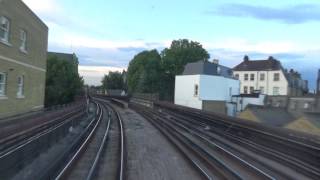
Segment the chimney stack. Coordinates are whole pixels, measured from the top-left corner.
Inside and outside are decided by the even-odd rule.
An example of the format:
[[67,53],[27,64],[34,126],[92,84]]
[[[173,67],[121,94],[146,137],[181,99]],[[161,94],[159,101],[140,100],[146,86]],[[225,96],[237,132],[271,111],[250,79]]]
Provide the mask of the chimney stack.
[[219,60],[217,59],[213,59],[213,63],[215,64],[219,64]]
[[275,60],[273,56],[269,56],[268,59],[269,60]]
[[249,56],[247,55],[244,56],[244,60],[245,62],[249,61]]

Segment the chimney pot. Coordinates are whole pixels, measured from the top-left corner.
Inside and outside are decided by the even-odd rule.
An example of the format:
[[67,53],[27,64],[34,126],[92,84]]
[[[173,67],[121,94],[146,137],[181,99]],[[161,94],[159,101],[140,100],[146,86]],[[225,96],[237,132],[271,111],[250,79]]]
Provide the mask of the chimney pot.
[[249,56],[247,55],[244,56],[244,61],[247,62],[245,61],[249,61]]

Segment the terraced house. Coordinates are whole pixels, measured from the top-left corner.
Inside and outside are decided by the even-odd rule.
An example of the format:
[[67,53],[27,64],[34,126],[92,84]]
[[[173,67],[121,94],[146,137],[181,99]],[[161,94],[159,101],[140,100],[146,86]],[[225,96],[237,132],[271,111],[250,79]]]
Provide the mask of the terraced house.
[[29,111],[43,108],[45,91],[46,64],[48,37],[48,28],[24,3],[20,0],[0,0],[0,117],[8,116],[23,113]]
[[233,68],[235,78],[240,80],[240,94],[251,94],[257,91],[261,92],[261,94],[265,94],[271,96],[301,96],[308,92],[308,82],[302,79],[300,74],[292,69],[288,71],[289,70],[284,69],[279,61],[270,56],[267,60],[250,60],[248,56],[245,56],[243,62]]

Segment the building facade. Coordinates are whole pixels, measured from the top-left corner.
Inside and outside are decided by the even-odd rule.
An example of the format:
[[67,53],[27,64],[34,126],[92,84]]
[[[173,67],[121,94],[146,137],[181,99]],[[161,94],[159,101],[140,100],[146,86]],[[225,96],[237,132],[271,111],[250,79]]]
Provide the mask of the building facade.
[[244,60],[240,64],[233,68],[233,71],[235,78],[240,80],[240,94],[251,94],[258,91],[262,94],[265,94],[271,96],[300,96],[304,94],[307,90],[307,81],[302,80],[300,74],[292,70],[286,71],[282,66],[280,62],[272,57],[270,57],[266,60],[249,60],[249,56],[245,56]]
[[64,60],[73,64],[76,71],[77,73],[78,71],[78,66],[79,64],[78,59],[75,53],[69,54],[71,53],[66,53],[52,52],[48,52],[47,54],[47,58],[54,58],[54,57],[61,60]]
[[1,0],[0,3],[0,117],[4,117],[22,113],[43,108],[44,103],[45,89],[46,65],[46,58],[48,35],[48,27],[20,0]]
[[184,75],[176,76],[175,81],[175,96],[174,100],[175,104],[204,110],[208,111],[221,113],[230,115],[231,116],[235,115],[235,109],[232,107],[234,106],[231,102],[233,95],[239,95],[239,81],[233,78],[231,69],[227,68],[216,63],[205,62],[201,61],[200,62],[192,63],[187,64],[183,73]]

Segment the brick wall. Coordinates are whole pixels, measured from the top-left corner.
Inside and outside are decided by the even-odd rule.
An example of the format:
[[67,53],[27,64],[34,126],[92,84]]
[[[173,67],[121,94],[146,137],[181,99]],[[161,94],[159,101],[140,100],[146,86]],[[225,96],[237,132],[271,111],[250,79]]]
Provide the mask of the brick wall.
[[[0,42],[0,72],[6,74],[6,91],[5,96],[0,97],[0,117],[18,114],[37,109],[42,108],[44,103],[46,67],[46,59],[48,35],[48,27],[20,0],[2,0],[0,3],[0,16],[6,17],[10,22],[10,27],[9,42],[7,43]],[[24,97],[17,97],[18,79],[19,75],[24,77]],[[21,43],[20,36],[20,30],[24,30],[27,34],[26,49],[27,52],[22,52],[19,48]]]

